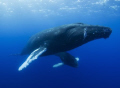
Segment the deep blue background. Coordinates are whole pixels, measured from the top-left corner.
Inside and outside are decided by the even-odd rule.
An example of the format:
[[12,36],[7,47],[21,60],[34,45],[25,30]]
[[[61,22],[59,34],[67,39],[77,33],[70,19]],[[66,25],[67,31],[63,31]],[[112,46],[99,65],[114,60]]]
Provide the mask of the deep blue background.
[[[41,16],[41,14],[35,14],[27,13],[24,11],[15,11],[18,13],[22,13],[20,14],[12,14],[12,16],[8,16],[0,15],[0,88],[120,88],[120,16],[114,15],[110,16],[106,9],[99,8],[101,11],[101,9],[105,12],[93,13],[88,16],[76,12],[72,13],[62,12],[63,16],[51,15],[47,17]],[[79,23],[77,22],[87,23],[85,24],[101,25],[110,27],[113,31],[111,35],[108,39],[100,39],[93,41],[90,42],[82,46],[68,52],[72,54],[72,55],[80,58],[79,64],[79,68],[73,68],[65,65],[57,68],[52,68],[52,65],[61,62],[59,58],[55,56],[50,55],[52,56],[41,57],[36,60],[32,63],[25,69],[19,72],[18,68],[25,60],[28,56],[12,56],[9,54],[13,54],[20,53],[22,49],[32,35],[42,30],[66,24],[73,23]],[[119,11],[115,12],[119,14]]]

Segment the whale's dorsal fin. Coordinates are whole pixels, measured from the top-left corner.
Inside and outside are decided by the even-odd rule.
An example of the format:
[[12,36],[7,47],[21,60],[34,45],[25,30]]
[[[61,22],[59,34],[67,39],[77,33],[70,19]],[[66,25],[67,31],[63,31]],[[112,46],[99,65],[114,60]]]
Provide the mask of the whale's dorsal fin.
[[48,48],[41,47],[36,49],[29,55],[29,56],[24,63],[20,66],[18,70],[21,71],[22,69],[27,67],[30,63],[38,58],[38,56],[39,56],[44,53],[47,49]]

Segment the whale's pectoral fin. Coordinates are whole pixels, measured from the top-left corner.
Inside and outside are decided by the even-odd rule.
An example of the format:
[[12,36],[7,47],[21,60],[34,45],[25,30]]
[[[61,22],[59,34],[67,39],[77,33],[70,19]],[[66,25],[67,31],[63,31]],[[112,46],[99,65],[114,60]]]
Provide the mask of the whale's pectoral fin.
[[47,49],[48,48],[41,47],[37,49],[32,52],[26,60],[19,68],[18,70],[21,71],[22,69],[27,67],[30,63],[38,58],[38,56],[39,56],[44,53]]
[[63,63],[59,63],[52,66],[55,67],[62,66],[64,64],[74,67],[78,67],[78,63],[79,59],[78,57],[76,58],[70,54],[66,52],[60,52],[62,53],[57,53],[56,56],[59,56]]
[[60,62],[62,63],[58,63],[54,65],[53,64],[53,68],[58,67],[64,65],[64,63]]

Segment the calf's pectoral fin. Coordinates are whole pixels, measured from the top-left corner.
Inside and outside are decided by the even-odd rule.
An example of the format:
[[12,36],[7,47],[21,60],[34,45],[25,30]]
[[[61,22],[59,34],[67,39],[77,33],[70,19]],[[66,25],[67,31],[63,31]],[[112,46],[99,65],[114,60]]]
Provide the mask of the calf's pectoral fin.
[[20,71],[25,68],[33,61],[37,59],[38,57],[39,56],[44,53],[47,49],[48,48],[42,47],[35,49],[29,56],[24,63],[20,66],[18,70]]
[[78,57],[76,58],[70,54],[66,52],[60,52],[62,53],[57,53],[56,56],[60,57],[60,58],[62,61],[62,63],[59,63],[52,66],[54,67],[58,67],[64,65],[64,64],[67,65],[74,67],[78,67],[78,63],[79,59]]

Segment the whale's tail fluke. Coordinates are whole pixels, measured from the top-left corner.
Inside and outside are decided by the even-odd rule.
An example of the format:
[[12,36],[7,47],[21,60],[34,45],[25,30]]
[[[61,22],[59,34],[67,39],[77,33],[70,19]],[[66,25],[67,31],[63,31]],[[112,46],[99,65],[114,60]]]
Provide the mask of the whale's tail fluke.
[[59,56],[62,61],[62,63],[59,63],[52,66],[54,67],[58,67],[64,65],[64,64],[67,65],[74,67],[78,67],[78,63],[79,59],[78,57],[76,58],[70,54],[66,52],[62,52],[55,55],[58,56]]

